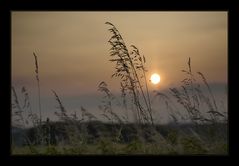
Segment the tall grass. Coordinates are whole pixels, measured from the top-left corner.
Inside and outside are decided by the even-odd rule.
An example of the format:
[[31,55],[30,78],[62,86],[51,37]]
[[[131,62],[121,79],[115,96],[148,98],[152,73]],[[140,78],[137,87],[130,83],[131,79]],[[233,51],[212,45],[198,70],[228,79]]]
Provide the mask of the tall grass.
[[[192,72],[191,61],[190,57],[187,64],[189,68],[181,71],[186,74],[186,78],[182,79],[180,88],[169,88],[170,92],[171,92],[172,98],[168,95],[165,94],[158,91],[154,91],[155,93],[155,97],[159,97],[163,99],[168,109],[171,113],[170,115],[172,119],[176,122],[180,120],[191,122],[195,124],[212,123],[219,123],[226,119],[226,115],[221,112],[218,109],[215,98],[211,89],[207,81],[205,75],[200,72],[196,72],[196,75]],[[175,107],[175,105],[172,99],[176,99],[177,103],[181,105],[185,110],[188,116],[183,115],[183,113],[181,109]],[[199,76],[199,78],[197,77],[195,76]],[[206,87],[206,91],[205,88],[203,88]]]
[[[217,123],[220,119],[226,117],[218,110],[214,95],[213,94],[209,85],[205,77],[201,72],[197,72],[197,73],[201,78],[203,84],[201,84],[196,78],[192,71],[190,58],[189,57],[188,64],[188,70],[182,70],[182,72],[186,73],[186,78],[182,80],[181,91],[177,88],[170,88],[171,91],[173,95],[177,100],[177,102],[181,104],[186,110],[188,114],[188,119],[195,123],[202,123],[206,122],[213,123]],[[207,87],[208,94],[204,89],[203,89],[203,85]],[[205,103],[207,107],[202,107]]]
[[[45,123],[42,120],[40,85],[38,60],[35,53],[33,53],[35,61],[35,74],[37,82],[38,92],[38,104],[39,116],[33,112],[26,87],[21,90],[24,100],[22,105],[14,87],[12,87],[13,103],[12,102],[13,116],[15,121],[22,128],[26,128],[30,120],[33,125],[33,130],[36,130],[33,138],[29,136],[31,132],[24,135],[25,141],[31,153],[40,153],[46,145],[45,154],[86,154],[84,153],[99,154],[205,154],[215,152],[220,152],[225,153],[227,145],[223,139],[219,139],[220,131],[218,130],[222,118],[226,119],[226,115],[219,111],[215,97],[204,75],[201,72],[193,73],[190,57],[188,60],[187,69],[181,71],[187,75],[181,82],[181,88],[169,88],[170,95],[167,95],[159,91],[154,91],[156,97],[160,97],[164,102],[172,119],[175,122],[173,126],[169,125],[164,127],[155,123],[155,115],[152,111],[152,105],[146,77],[146,58],[141,54],[136,46],[131,45],[129,50],[117,28],[111,22],[106,22],[112,35],[108,42],[111,46],[110,51],[110,62],[115,63],[115,70],[111,77],[117,77],[120,81],[120,85],[122,104],[122,109],[126,111],[126,116],[121,116],[116,112],[113,104],[116,98],[111,92],[109,87],[103,80],[98,86],[98,91],[103,94],[99,109],[103,111],[102,116],[107,119],[110,124],[96,123],[98,118],[82,106],[79,108],[80,114],[76,112],[70,114],[68,109],[64,105],[56,91],[52,90],[54,96],[57,103],[57,110],[55,113],[61,123],[58,122],[52,123],[48,117]],[[185,126],[181,124],[179,118],[189,121],[196,125]],[[181,109],[175,107],[174,99],[182,106],[187,114],[183,114]],[[130,123],[128,112],[134,115],[135,121]],[[41,150],[36,150],[36,145],[41,145]],[[206,93],[203,87],[206,87]],[[62,146],[63,150],[59,150]]]
[[38,91],[38,99],[39,111],[40,123],[41,125],[42,119],[41,104],[41,100],[40,89],[40,84],[39,75],[38,62],[36,54],[33,52],[33,53],[35,60],[35,75],[36,73],[35,77],[36,76]]
[[[12,107],[12,118],[11,116],[12,122],[12,126],[14,126],[25,129],[31,125],[36,128],[38,129],[39,124],[37,115],[32,112],[31,104],[30,102],[28,93],[26,88],[24,87],[23,86],[21,91],[25,102],[21,103],[14,87],[12,87],[12,93],[14,100],[13,98]],[[38,140],[33,141],[29,139],[29,137],[26,132],[23,132],[23,137],[24,143],[29,149],[31,153],[35,153],[35,149],[33,147],[34,144],[38,142]],[[39,130],[37,130],[37,139],[40,135],[41,137]],[[13,142],[13,137],[12,140]]]
[[[131,96],[137,113],[137,119],[138,123],[149,123],[149,122],[153,125],[154,123],[152,115],[152,111],[147,84],[145,72],[146,72],[145,66],[145,57],[140,54],[138,48],[131,44],[132,51],[129,51],[121,35],[115,26],[109,22],[105,23],[110,26],[109,30],[112,34],[112,35],[108,42],[111,44],[110,53],[111,58],[110,61],[116,63],[115,72],[111,77],[119,77],[121,81],[121,85],[124,89],[124,92]],[[143,86],[143,80],[145,82],[146,93],[143,88]]]

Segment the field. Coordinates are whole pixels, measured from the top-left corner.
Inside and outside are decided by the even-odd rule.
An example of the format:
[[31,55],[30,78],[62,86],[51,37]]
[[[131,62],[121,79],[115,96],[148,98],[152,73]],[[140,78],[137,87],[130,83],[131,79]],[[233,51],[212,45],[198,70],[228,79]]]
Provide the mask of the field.
[[[76,132],[80,134],[70,136],[70,133],[63,133],[64,129],[58,127],[60,126],[64,127],[67,124],[51,123],[41,127],[50,133],[44,132],[49,137],[45,137],[45,145],[25,145],[24,140],[19,140],[20,135],[27,135],[32,143],[36,139],[35,135],[37,128],[32,128],[25,131],[15,129],[15,133],[13,135],[13,142],[15,142],[15,146],[12,146],[12,154],[17,155],[24,155],[28,154],[35,155],[99,155],[138,155],[142,154],[155,155],[206,155],[204,154],[213,155],[226,155],[228,150],[227,147],[227,124],[204,125],[196,126],[191,124],[177,125],[160,125],[156,126],[154,134],[150,126],[142,126],[141,131],[142,135],[141,136],[135,132],[135,124],[121,125],[114,125],[93,121],[91,122],[79,124]],[[121,136],[116,135],[119,131]]]
[[[145,66],[146,60],[145,56],[141,55],[137,47],[132,44],[129,50],[116,27],[112,23],[106,22],[112,35],[109,41],[111,47],[110,52],[110,61],[115,63],[115,73],[111,76],[118,79],[120,83],[121,99],[121,108],[133,116],[134,122],[130,121],[126,116],[120,116],[114,109],[113,102],[115,98],[111,92],[108,85],[103,81],[98,85],[98,91],[103,94],[102,103],[99,109],[108,122],[103,122],[99,120],[85,108],[81,107],[81,115],[70,114],[63,104],[57,93],[52,89],[52,93],[58,105],[58,110],[55,115],[60,119],[54,122],[48,119],[44,122],[41,112],[41,107],[40,80],[37,55],[34,52],[35,64],[35,70],[38,92],[39,114],[32,110],[27,89],[23,87],[21,93],[24,103],[20,103],[19,99],[20,95],[16,93],[15,88],[12,86],[12,95],[13,99],[12,106],[12,143],[11,147],[13,155],[143,155],[228,155],[227,111],[221,111],[213,93],[205,77],[201,72],[193,73],[192,70],[191,59],[189,58],[187,64],[187,69],[182,71],[186,76],[181,82],[180,88],[173,87],[169,89],[171,96],[156,91],[154,98],[158,97],[162,100],[170,114],[172,122],[164,125],[156,123],[154,113],[152,107],[152,98],[148,89],[146,78],[147,71]],[[173,108],[173,98],[182,107],[178,109]]]

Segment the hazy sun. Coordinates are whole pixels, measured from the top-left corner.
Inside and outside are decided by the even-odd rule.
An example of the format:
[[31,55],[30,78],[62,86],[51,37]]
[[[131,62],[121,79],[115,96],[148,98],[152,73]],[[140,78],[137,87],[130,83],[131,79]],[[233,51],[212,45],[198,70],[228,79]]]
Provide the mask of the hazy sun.
[[153,84],[158,84],[160,81],[160,77],[157,73],[153,73],[155,74],[152,74],[150,79]]

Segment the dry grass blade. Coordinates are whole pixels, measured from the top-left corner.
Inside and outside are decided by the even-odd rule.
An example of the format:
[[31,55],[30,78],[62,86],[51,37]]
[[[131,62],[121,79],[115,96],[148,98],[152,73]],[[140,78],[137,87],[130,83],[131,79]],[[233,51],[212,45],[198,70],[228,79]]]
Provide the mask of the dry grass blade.
[[40,91],[40,84],[39,75],[38,62],[36,54],[33,52],[33,53],[35,60],[35,70],[37,82],[38,88],[38,97],[39,109],[40,123],[41,125],[42,119],[41,104],[41,100],[40,96],[41,98]]
[[88,118],[91,122],[92,119],[97,119],[94,115],[88,112],[85,108],[81,106],[82,116],[83,120],[85,116],[88,117]]
[[65,121],[69,120],[69,118],[67,114],[67,112],[60,99],[56,92],[53,90],[52,91],[53,93],[57,102],[58,102],[59,107],[58,108],[60,109],[60,113],[59,115],[56,111],[56,115],[58,115],[59,116],[61,120],[67,120]]
[[12,115],[16,117],[16,121],[18,121],[18,124],[15,124],[21,127],[25,128],[25,123],[23,115],[23,110],[20,105],[17,94],[14,87],[12,87],[12,90],[14,99],[14,103],[11,105],[15,106],[13,107],[18,109],[14,112],[13,112],[14,114]]
[[[136,46],[132,45],[131,46],[133,49],[131,53],[129,52],[125,43],[122,37],[117,29],[112,23],[107,22],[105,23],[109,25],[112,27],[108,30],[112,33],[112,36],[109,41],[110,45],[111,45],[110,54],[111,57],[116,56],[116,58],[114,58],[110,59],[111,62],[115,62],[116,64],[116,68],[115,66],[116,72],[111,76],[114,77],[120,77],[123,84],[127,86],[124,87],[128,90],[134,101],[133,102],[137,111],[138,118],[138,121],[141,121],[142,117],[148,121],[148,117],[150,117],[149,121],[153,124],[151,105],[148,90],[145,72],[144,64],[146,61],[144,56],[142,57],[139,52],[138,48]],[[146,79],[144,80],[146,84],[145,86],[147,95],[146,97],[141,81],[142,82],[141,78],[142,78]],[[142,73],[142,75],[140,78],[140,73]],[[143,103],[141,100],[142,97]]]
[[39,80],[38,73],[39,75],[38,70],[38,62],[36,54],[33,52],[33,53],[35,60],[35,68],[36,78],[39,82]]
[[204,76],[201,72],[198,72],[198,73],[201,77],[208,90],[210,94],[214,104],[215,110],[216,112],[218,110],[217,107],[215,99],[210,87],[208,83],[207,82],[206,78]]
[[189,72],[191,73],[191,61],[189,56],[188,64],[189,68]]

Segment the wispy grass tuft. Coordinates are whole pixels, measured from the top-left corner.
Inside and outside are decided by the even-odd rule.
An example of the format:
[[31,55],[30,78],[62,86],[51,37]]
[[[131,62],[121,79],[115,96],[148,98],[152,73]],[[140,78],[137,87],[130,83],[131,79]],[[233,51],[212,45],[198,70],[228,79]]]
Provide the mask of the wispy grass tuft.
[[[145,57],[140,54],[138,49],[135,45],[131,45],[132,51],[129,51],[121,35],[115,26],[111,22],[106,22],[106,24],[111,26],[109,30],[112,34],[112,37],[107,41],[111,44],[110,53],[110,57],[111,57],[110,61],[116,63],[115,72],[111,77],[119,77],[121,81],[121,87],[124,87],[124,92],[131,96],[137,113],[137,117],[136,118],[138,123],[149,123],[154,124],[152,115],[152,111],[146,78],[145,72],[146,72],[145,66],[144,66],[146,62]],[[146,93],[144,90],[142,83],[145,82]]]
[[42,123],[42,115],[41,106],[41,102],[40,87],[40,82],[39,75],[39,71],[38,67],[39,69],[38,63],[37,56],[33,51],[33,53],[35,60],[35,71],[37,83],[38,89],[38,98],[39,110],[40,124]]
[[[206,95],[205,91],[202,88],[202,86],[196,78],[192,72],[191,64],[191,60],[189,57],[188,64],[188,70],[182,70],[182,72],[186,73],[187,77],[182,80],[181,92],[179,89],[175,88],[170,88],[171,91],[173,95],[177,100],[177,102],[181,104],[186,110],[188,114],[190,120],[195,123],[202,123],[207,122],[215,123],[219,122],[220,118],[218,117],[226,117],[221,113],[220,113],[217,107],[216,103],[215,98],[209,85],[205,77],[200,71],[196,73],[200,76],[210,95],[210,96]],[[206,104],[208,109],[205,113],[206,108],[202,107],[202,104]]]

